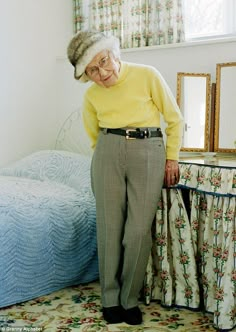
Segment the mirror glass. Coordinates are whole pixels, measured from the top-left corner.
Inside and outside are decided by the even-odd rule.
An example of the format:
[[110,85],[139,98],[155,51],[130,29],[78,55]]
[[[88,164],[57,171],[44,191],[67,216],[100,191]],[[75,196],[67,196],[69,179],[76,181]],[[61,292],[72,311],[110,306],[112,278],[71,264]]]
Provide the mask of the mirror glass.
[[236,62],[232,62],[230,63],[224,63],[216,65],[216,93],[215,116],[215,133],[214,150],[221,152],[236,152],[236,91],[235,87],[236,79]]
[[210,88],[211,81],[210,74],[202,73],[183,73],[179,72],[177,75],[177,102],[183,115],[184,121],[182,144],[181,151],[187,151],[191,152],[198,151],[208,151],[209,143],[209,123],[210,101]]

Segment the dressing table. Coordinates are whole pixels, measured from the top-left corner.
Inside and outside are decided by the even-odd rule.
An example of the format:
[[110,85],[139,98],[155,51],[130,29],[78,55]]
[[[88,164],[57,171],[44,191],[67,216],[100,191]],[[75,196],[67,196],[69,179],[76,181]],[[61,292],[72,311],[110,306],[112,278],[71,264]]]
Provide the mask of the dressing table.
[[152,300],[159,300],[162,305],[168,306],[175,305],[192,309],[206,311],[213,314],[214,326],[218,329],[232,329],[236,324],[236,227],[235,223],[236,205],[236,154],[229,157],[204,157],[181,158],[180,163],[180,180],[177,186],[170,188],[163,188],[161,198],[158,203],[157,210],[152,232],[153,240],[152,253],[149,258],[144,287],[145,300],[147,304]]
[[153,243],[152,250],[146,271],[144,286],[144,295],[146,304],[153,300],[158,300],[163,306],[170,306],[174,305],[212,314],[213,326],[218,330],[231,330],[236,328],[236,143],[235,116],[236,96],[233,90],[236,79],[236,62],[216,64],[216,83],[211,84],[211,75],[207,73],[177,73],[177,102],[183,115],[184,121],[183,134],[180,163],[180,179],[178,185],[170,188],[163,188],[160,199],[158,203],[152,231]]

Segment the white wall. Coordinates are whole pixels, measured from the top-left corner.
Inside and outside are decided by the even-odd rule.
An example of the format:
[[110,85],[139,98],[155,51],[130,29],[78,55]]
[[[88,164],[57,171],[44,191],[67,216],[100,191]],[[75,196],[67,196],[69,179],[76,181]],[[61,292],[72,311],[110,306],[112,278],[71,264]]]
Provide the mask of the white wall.
[[37,150],[54,147],[58,126],[54,123],[65,116],[58,109],[58,88],[56,55],[64,54],[68,41],[72,34],[72,1],[68,0],[0,0],[0,39],[1,43],[0,56],[0,166]]
[[[23,156],[35,151],[54,147],[57,134],[66,117],[81,105],[83,95],[88,85],[77,82],[73,77],[73,68],[68,61],[65,56],[68,43],[73,34],[72,19],[72,0],[67,0],[0,0],[0,38],[1,42],[0,61],[0,78],[1,82],[0,97],[0,166],[4,165]],[[236,41],[229,42],[206,45],[198,45],[183,47],[165,47],[157,49],[150,49],[143,51],[122,51],[123,60],[154,65],[163,75],[175,95],[176,91],[176,78],[177,72],[200,72],[211,73],[214,82],[216,63],[236,61]]]

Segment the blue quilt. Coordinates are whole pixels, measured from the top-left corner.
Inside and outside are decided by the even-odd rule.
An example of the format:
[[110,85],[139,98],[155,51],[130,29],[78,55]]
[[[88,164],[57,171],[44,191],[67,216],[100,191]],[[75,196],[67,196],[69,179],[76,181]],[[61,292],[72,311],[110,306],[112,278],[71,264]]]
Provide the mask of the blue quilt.
[[96,233],[95,201],[91,191],[90,178],[90,158],[85,156],[69,152],[49,150],[37,152],[23,159],[8,167],[0,169],[0,307],[6,306],[31,299],[71,285],[89,282],[98,279],[98,261],[97,256]]

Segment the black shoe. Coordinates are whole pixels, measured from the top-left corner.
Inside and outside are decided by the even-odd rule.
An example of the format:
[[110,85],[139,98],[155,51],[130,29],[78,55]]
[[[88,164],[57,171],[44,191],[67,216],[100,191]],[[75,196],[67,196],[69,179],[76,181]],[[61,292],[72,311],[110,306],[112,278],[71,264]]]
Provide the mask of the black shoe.
[[124,320],[125,322],[130,325],[138,325],[142,323],[142,313],[139,307],[132,307],[134,308],[127,309],[125,310],[124,308],[124,314],[123,312]]
[[124,321],[123,318],[123,308],[120,306],[112,306],[114,307],[109,307],[105,308],[104,306],[103,311],[103,316],[106,321],[110,324],[115,324],[120,323]]

